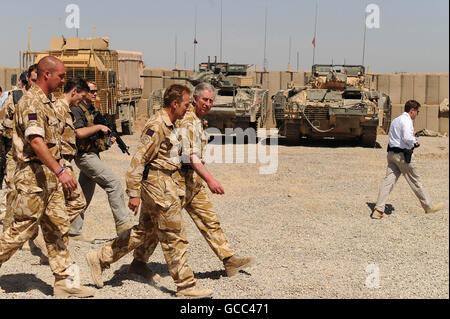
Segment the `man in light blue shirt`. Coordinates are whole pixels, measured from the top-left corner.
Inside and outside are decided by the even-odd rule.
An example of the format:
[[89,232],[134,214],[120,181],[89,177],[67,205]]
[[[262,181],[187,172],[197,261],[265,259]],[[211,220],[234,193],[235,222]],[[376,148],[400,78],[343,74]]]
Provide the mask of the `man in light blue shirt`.
[[26,77],[27,71],[24,71],[20,76],[16,86],[10,90],[8,91],[3,92],[0,96],[0,109],[1,109],[10,92],[19,89],[21,89],[27,85],[27,81]]
[[389,136],[387,160],[388,164],[385,177],[380,188],[376,205],[372,217],[374,219],[381,219],[384,215],[385,205],[388,197],[399,177],[403,174],[409,185],[419,200],[423,208],[427,214],[436,212],[443,208],[443,202],[433,205],[431,199],[424,189],[416,168],[415,159],[413,153],[413,149],[421,146],[414,134],[413,120],[419,115],[421,104],[414,100],[408,100],[405,105],[404,112],[392,121],[389,132]]

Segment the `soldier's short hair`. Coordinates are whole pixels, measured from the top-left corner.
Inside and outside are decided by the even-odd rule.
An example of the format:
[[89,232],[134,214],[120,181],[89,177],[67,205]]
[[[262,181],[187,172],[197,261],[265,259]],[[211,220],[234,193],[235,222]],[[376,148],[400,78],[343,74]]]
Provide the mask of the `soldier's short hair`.
[[421,106],[420,103],[415,100],[410,100],[405,103],[404,111],[407,112],[408,112],[412,109],[418,110]]
[[37,74],[38,69],[37,64],[35,64],[31,65],[28,69],[27,74],[29,78],[31,78],[31,74],[32,72],[36,72]]
[[163,99],[164,99],[164,105],[165,107],[169,107],[174,100],[175,100],[180,103],[182,102],[183,95],[186,94],[190,95],[191,92],[189,88],[183,85],[177,84],[173,84],[165,91]]
[[86,81],[88,85],[91,84],[97,87],[98,87],[95,81],[89,80]]
[[64,93],[68,93],[69,92],[74,88],[76,88],[78,93],[85,91],[85,92],[89,92],[89,87],[87,83],[84,79],[80,78],[77,78],[73,79],[68,79],[64,87]]
[[208,90],[214,92],[215,92],[214,86],[207,82],[201,82],[196,86],[194,90],[194,95],[198,97],[203,90]]

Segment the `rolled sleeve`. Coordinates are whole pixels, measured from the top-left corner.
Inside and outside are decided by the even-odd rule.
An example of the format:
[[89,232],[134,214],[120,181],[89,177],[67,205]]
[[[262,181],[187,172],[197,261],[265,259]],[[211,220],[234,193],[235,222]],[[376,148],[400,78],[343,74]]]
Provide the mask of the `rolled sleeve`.
[[181,157],[182,163],[187,164],[191,163],[190,162],[190,156],[195,153],[195,147],[193,142],[195,137],[195,131],[194,127],[192,123],[182,123],[185,124],[181,127],[177,129],[178,131],[179,136],[181,140]]
[[47,124],[45,113],[40,105],[36,107],[32,105],[30,107],[26,108],[23,114],[24,128],[24,134],[27,139],[31,135],[38,135],[45,139],[45,127]]
[[25,131],[25,137],[28,138],[32,135],[37,135],[43,137],[41,138],[45,138],[45,131],[43,128],[36,126],[29,126]]

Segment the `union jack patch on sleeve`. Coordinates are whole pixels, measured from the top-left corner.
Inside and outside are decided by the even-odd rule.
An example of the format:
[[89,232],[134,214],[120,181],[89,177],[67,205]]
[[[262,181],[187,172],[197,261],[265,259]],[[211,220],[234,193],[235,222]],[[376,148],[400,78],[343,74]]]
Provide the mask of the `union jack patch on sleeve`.
[[154,132],[152,129],[148,129],[146,132],[146,136],[147,135],[151,137],[153,136]]
[[28,120],[37,120],[37,114],[35,113],[29,113],[28,116]]

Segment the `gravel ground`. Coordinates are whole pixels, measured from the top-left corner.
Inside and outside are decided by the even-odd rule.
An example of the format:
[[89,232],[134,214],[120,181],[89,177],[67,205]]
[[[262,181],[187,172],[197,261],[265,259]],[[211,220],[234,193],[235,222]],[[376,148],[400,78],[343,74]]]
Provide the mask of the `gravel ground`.
[[[444,209],[436,214],[426,215],[403,177],[398,182],[388,201],[388,210],[391,214],[380,220],[372,220],[370,216],[386,166],[387,135],[378,136],[379,148],[371,149],[359,147],[350,142],[311,142],[291,147],[284,145],[282,138],[278,147],[278,171],[274,174],[259,175],[260,163],[247,163],[209,164],[208,168],[224,187],[226,192],[224,196],[212,195],[212,202],[219,213],[222,226],[235,251],[241,256],[256,255],[257,261],[255,265],[233,277],[227,278],[222,264],[213,253],[188,216],[184,215],[189,240],[188,259],[199,284],[214,291],[214,298],[449,298],[449,137],[421,137],[422,146],[415,152],[418,166],[425,187],[435,202],[444,201]],[[150,268],[161,276],[161,288],[155,288],[137,276],[127,275],[126,270],[132,259],[132,254],[128,254],[104,272],[105,287],[96,291],[96,298],[174,298],[176,288],[170,276],[159,246],[149,264]],[[31,255],[29,250],[18,251],[0,270],[0,298],[52,298],[53,277],[48,266],[39,265],[39,257]],[[84,232],[99,241],[93,244],[70,241],[71,257],[81,269],[81,283],[93,286],[85,256],[90,250],[100,248],[105,241],[114,237],[115,231],[105,192],[97,187],[93,200],[86,215]],[[116,172],[125,188],[125,172],[129,165],[130,157],[122,154],[114,145],[103,157],[108,166]],[[138,134],[123,137],[133,154],[138,142]],[[222,145],[213,142],[210,146],[214,152],[237,146],[232,144]],[[266,146],[274,151],[277,145]]]

